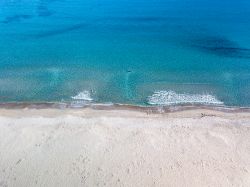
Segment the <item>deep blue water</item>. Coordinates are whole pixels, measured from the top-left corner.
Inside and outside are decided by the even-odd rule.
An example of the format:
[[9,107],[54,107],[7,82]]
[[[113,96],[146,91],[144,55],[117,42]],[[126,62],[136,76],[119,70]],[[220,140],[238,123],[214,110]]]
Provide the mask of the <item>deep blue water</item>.
[[41,102],[46,101],[85,102],[94,102],[103,103],[107,102],[133,104],[159,104],[192,103],[221,104],[237,106],[250,106],[250,0],[112,0],[0,0],[0,102]]

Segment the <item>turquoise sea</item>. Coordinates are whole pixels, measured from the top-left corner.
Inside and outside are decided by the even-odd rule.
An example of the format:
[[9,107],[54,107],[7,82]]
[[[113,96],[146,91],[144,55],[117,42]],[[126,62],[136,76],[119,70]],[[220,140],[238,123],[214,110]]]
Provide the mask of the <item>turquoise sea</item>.
[[90,103],[117,103],[139,105],[203,104],[250,107],[250,0],[125,0],[0,0],[0,103],[9,102],[53,102]]

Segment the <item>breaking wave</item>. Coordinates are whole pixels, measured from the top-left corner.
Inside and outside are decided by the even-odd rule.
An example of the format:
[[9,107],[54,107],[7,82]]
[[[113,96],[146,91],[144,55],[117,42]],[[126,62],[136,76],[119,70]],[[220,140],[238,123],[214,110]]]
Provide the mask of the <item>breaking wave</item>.
[[75,100],[86,101],[90,102],[93,101],[93,97],[92,99],[91,94],[90,92],[85,90],[86,91],[83,91],[74,96],[70,97]]
[[148,104],[153,105],[167,105],[186,104],[203,104],[218,105],[222,105],[223,103],[222,101],[218,100],[215,96],[207,94],[179,94],[173,91],[155,91],[153,95],[148,97]]

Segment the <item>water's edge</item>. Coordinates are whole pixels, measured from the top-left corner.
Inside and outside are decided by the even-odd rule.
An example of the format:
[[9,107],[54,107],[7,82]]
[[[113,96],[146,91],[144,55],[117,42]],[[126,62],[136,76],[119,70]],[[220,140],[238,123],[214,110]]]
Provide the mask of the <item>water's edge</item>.
[[82,105],[72,105],[72,103],[52,102],[10,102],[12,103],[9,102],[5,103],[0,103],[0,109],[57,109],[61,110],[68,109],[88,109],[86,108],[97,110],[125,110],[140,111],[150,113],[167,113],[183,111],[190,110],[196,110],[203,109],[207,110],[218,111],[228,113],[235,113],[250,112],[250,107],[227,106],[221,105],[215,106],[217,105],[182,105],[160,106],[145,106],[141,105],[117,104],[94,103]]

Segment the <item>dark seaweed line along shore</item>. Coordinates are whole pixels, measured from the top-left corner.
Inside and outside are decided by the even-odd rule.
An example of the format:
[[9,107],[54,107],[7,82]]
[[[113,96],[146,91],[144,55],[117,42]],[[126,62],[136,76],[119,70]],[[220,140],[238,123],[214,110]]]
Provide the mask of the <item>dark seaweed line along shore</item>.
[[160,106],[144,106],[140,105],[118,104],[102,104],[94,103],[82,105],[75,106],[70,103],[42,102],[33,103],[23,102],[16,102],[14,103],[0,103],[0,109],[85,109],[106,110],[127,110],[140,111],[150,113],[166,113],[182,111],[189,110],[196,110],[203,109],[217,111],[225,112],[227,113],[250,112],[250,107],[225,106],[202,105],[182,105]]

